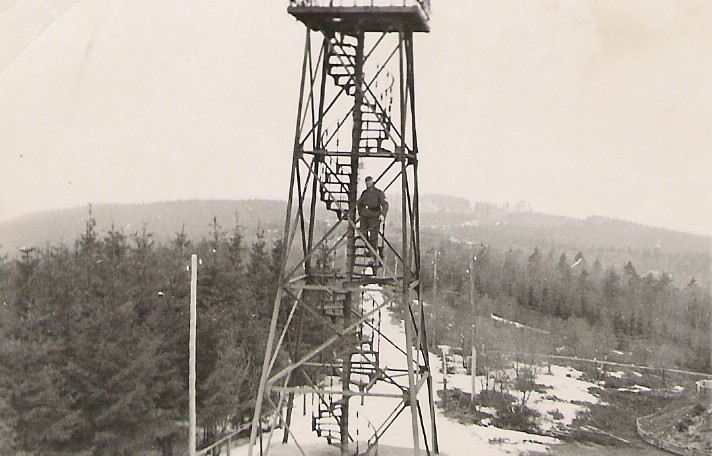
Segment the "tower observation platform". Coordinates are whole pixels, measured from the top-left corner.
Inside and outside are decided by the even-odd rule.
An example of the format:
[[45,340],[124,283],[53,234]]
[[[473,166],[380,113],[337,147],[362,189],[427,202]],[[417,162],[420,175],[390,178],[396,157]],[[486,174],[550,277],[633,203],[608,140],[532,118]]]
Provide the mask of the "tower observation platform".
[[[311,398],[311,426],[320,444],[339,446],[342,456],[374,454],[387,431],[400,419],[412,429],[413,455],[439,453],[425,318],[421,296],[417,126],[413,33],[429,32],[430,0],[291,0],[286,11],[306,27],[292,152],[288,200],[283,235],[284,250],[252,425],[249,455],[252,456],[264,419],[271,419],[269,443],[277,426],[284,428],[283,445],[290,440],[304,453],[289,429],[293,408]],[[381,332],[381,317],[388,318],[387,308],[404,317],[404,341]],[[363,407],[365,400],[379,400],[379,415],[369,415]],[[365,183],[382,191],[374,203],[372,187],[364,199]]]
[[352,32],[360,31],[367,32],[401,31],[414,32],[429,32],[429,14],[430,4],[429,0],[371,0],[367,1],[347,0],[296,0],[291,2],[287,12],[313,30]]

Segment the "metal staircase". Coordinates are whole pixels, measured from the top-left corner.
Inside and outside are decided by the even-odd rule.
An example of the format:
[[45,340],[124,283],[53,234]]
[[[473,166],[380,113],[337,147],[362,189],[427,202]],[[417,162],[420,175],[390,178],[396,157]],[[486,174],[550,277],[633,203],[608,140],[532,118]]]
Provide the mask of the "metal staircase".
[[[379,263],[367,245],[367,241],[363,237],[359,236],[355,242],[355,259],[353,272],[352,276],[357,279],[369,278],[375,276],[379,267]],[[383,259],[384,245],[384,226],[381,226],[378,239],[379,245],[372,247]]]
[[[362,115],[362,126],[359,147],[359,152],[366,155],[373,153],[392,153],[392,147],[388,143],[391,139],[390,131],[391,127],[390,118],[393,102],[393,88],[395,80],[391,73],[384,69],[378,67],[372,84],[364,84],[363,102],[360,108]],[[336,85],[352,96],[356,94],[355,73],[356,38],[347,34],[336,34],[328,40],[329,56],[326,61],[328,74],[333,78]],[[371,87],[375,90],[381,89],[377,95],[372,92]]]
[[343,317],[344,313],[344,305],[347,298],[347,293],[343,292],[328,292],[328,297],[322,301],[323,306],[322,310],[325,316],[330,317],[334,320],[339,317]]
[[319,407],[316,414],[312,416],[312,429],[320,437],[326,438],[328,444],[334,444],[338,445],[340,441],[340,421],[342,414],[341,401],[335,400],[329,395],[319,402]]
[[348,194],[349,183],[348,180],[351,173],[351,163],[346,161],[347,157],[332,157],[330,155],[320,168],[320,174],[319,178],[320,186],[320,198],[326,205],[327,210],[335,212],[339,220],[345,220],[348,216],[349,207]]
[[[350,357],[350,372],[349,383],[362,392],[368,392],[384,374],[384,370],[380,365],[380,311],[359,325],[354,334],[355,338],[353,347],[345,354]],[[342,414],[342,400],[340,395],[330,394],[319,395],[319,405],[312,416],[312,430],[316,432],[319,437],[324,437],[328,444],[339,445],[340,441],[340,422]],[[343,317],[344,303],[347,298],[345,293],[331,291],[329,299],[325,300],[323,311],[325,315],[335,320]],[[343,373],[343,359],[337,357],[330,365],[330,375],[322,380],[322,385],[329,386],[329,390],[334,390],[334,380],[340,380]],[[362,307],[355,312],[362,315],[373,309],[373,302],[368,300],[362,300]]]
[[[334,212],[339,220],[347,220],[349,211],[348,190],[349,185],[348,180],[351,173],[351,163],[346,161],[349,157],[336,157],[328,156],[320,168],[319,176],[321,201],[325,203],[326,209]],[[363,236],[359,234],[355,242],[355,260],[353,274],[353,278],[366,278],[375,276],[379,265],[372,252],[368,247]],[[385,227],[381,225],[379,236],[379,245],[373,246],[373,250],[383,258],[385,239],[384,235]]]

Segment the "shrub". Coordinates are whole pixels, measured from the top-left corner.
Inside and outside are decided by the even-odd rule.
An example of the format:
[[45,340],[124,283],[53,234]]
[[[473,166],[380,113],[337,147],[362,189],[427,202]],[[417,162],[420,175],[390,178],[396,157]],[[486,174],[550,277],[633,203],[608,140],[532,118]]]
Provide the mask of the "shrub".
[[500,411],[498,408],[498,416],[493,419],[493,424],[498,427],[532,433],[538,431],[536,421],[539,415],[537,412],[525,406],[519,405]]

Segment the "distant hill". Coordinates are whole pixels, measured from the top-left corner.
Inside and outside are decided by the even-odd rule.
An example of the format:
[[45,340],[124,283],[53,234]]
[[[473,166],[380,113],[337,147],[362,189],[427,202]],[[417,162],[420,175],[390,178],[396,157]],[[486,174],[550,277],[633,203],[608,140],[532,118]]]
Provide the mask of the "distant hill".
[[532,245],[593,249],[604,248],[646,250],[658,252],[682,254],[709,253],[712,244],[710,237],[647,226],[631,222],[597,216],[581,219],[530,212],[504,214],[493,219],[476,218],[450,224],[453,230],[460,233],[480,234],[488,239],[490,243],[501,244],[505,242],[509,247],[517,246],[524,247]]
[[422,235],[440,238],[446,237],[453,241],[487,245],[500,250],[520,249],[529,255],[537,245],[541,250],[559,255],[564,251],[571,260],[580,251],[591,264],[598,259],[605,268],[613,266],[620,272],[627,262],[631,261],[640,275],[667,273],[672,275],[677,286],[684,286],[694,277],[700,285],[710,288],[712,262],[710,254],[711,241],[709,237],[684,233],[601,217],[590,217],[584,220],[533,213],[523,214],[510,214],[493,221],[469,220],[460,224],[446,225],[425,223]]
[[[420,195],[420,212],[424,214],[429,213],[467,213],[472,210],[472,206],[469,200],[465,198],[438,194],[426,194],[424,195]],[[396,200],[401,197],[398,194]]]
[[[226,231],[232,230],[235,224],[237,214],[239,225],[243,226],[247,236],[254,235],[259,228],[269,232],[283,228],[286,203],[282,201],[260,200],[204,201],[192,200],[141,204],[98,204],[92,206],[93,217],[97,222],[97,228],[100,233],[105,233],[112,224],[129,236],[135,233],[141,233],[145,225],[147,232],[153,233],[155,241],[161,243],[173,238],[183,228],[190,239],[199,239],[209,234],[215,216],[219,226]],[[11,255],[23,246],[34,246],[41,247],[47,244],[53,245],[62,242],[71,244],[84,230],[89,216],[88,206],[36,213],[0,223],[0,243],[3,247],[3,251]]]
[[421,236],[434,242],[438,239],[448,238],[452,241],[487,245],[500,250],[517,249],[530,252],[537,246],[545,252],[566,253],[571,260],[580,250],[591,263],[598,259],[604,267],[615,266],[619,271],[630,260],[640,275],[664,272],[671,273],[677,286],[684,286],[694,277],[700,285],[709,287],[711,283],[712,262],[710,254],[712,250],[712,237],[686,233],[599,216],[593,216],[583,219],[537,213],[520,204],[513,208],[507,205],[500,206],[476,201],[467,212],[422,212]]
[[[424,238],[439,239],[452,239],[485,244],[503,251],[510,248],[531,251],[536,246],[545,250],[570,252],[572,257],[580,250],[591,260],[600,259],[604,265],[620,266],[630,260],[642,274],[651,270],[671,272],[680,286],[691,277],[709,285],[711,240],[709,236],[695,235],[597,216],[581,219],[537,213],[520,204],[513,207],[470,201],[459,197],[426,194],[421,196],[421,228]],[[129,236],[146,228],[159,243],[172,239],[183,225],[190,239],[199,239],[209,235],[214,215],[222,230],[229,231],[234,227],[236,215],[248,239],[262,229],[272,238],[280,236],[283,227],[286,205],[285,201],[263,200],[192,200],[141,204],[99,204],[92,207],[98,230],[104,234],[112,224]],[[0,243],[3,253],[14,257],[20,247],[52,245],[62,242],[71,244],[84,230],[88,215],[88,206],[37,213],[0,223]],[[398,226],[400,206],[398,195],[388,195],[391,202],[390,227]],[[330,213],[320,209],[319,218],[332,219]]]

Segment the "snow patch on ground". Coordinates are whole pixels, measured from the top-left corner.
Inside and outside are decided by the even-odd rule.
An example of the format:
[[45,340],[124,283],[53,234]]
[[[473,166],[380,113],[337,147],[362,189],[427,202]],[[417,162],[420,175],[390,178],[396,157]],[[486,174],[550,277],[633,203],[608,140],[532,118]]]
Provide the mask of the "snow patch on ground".
[[537,376],[536,383],[547,388],[545,393],[533,392],[527,405],[540,414],[539,426],[543,431],[562,430],[571,425],[578,413],[588,410],[586,404],[594,404],[599,403],[599,399],[587,390],[591,387],[598,388],[598,385],[580,379],[582,373],[574,368],[551,365],[551,374],[545,371]]
[[651,389],[647,387],[639,385],[636,384],[631,387],[621,387],[617,389],[618,391],[623,392],[636,392],[634,393],[643,392],[647,392],[651,391]]
[[[562,430],[571,425],[578,413],[587,410],[587,404],[595,404],[600,403],[599,399],[589,392],[589,388],[601,388],[596,384],[581,379],[582,372],[572,368],[555,365],[550,365],[551,375],[548,368],[541,366],[537,368],[538,372],[535,382],[547,390],[543,393],[532,391],[526,405],[540,414],[539,425],[543,431]],[[449,374],[447,381],[448,389],[459,389],[469,394],[472,389],[471,376],[464,374]],[[478,391],[482,383],[478,377]],[[509,372],[510,378],[514,376],[513,372]]]
[[[436,405],[435,413],[441,454],[450,456],[476,454],[498,455],[514,455],[535,452],[547,452],[549,446],[559,443],[556,438],[497,428],[493,426],[465,425],[445,417]],[[577,413],[586,409],[586,404],[598,403],[598,399],[587,390],[598,385],[581,380],[581,372],[571,368],[552,365],[550,375],[545,367],[541,367],[535,383],[546,386],[546,393],[533,392],[527,405],[541,413],[541,429],[562,429],[570,425]],[[290,444],[281,444],[283,429],[276,430],[272,439],[269,454],[276,456],[292,456],[302,454],[295,444],[295,439],[306,455],[327,456],[340,454],[337,447],[328,445],[325,439],[312,431],[312,415],[318,406],[318,400],[309,395],[295,397],[295,408],[292,419]],[[373,433],[373,427],[381,424],[386,416],[400,403],[400,399],[380,398],[354,398],[351,402],[350,421],[354,430],[353,450],[365,451],[366,441]],[[412,429],[410,409],[406,408],[378,443],[383,448],[412,448]],[[388,338],[404,345],[405,336],[402,321],[394,321],[390,312],[386,310],[382,311],[381,329]],[[381,366],[404,367],[404,354],[388,343],[381,341]],[[464,392],[471,393],[473,381],[459,362],[457,373],[448,375],[447,380],[448,389],[459,388]],[[438,390],[443,388],[442,360],[432,352],[429,357],[434,388]],[[427,387],[423,387],[418,396],[430,441],[428,399]],[[394,393],[394,386],[380,381],[371,391]],[[233,450],[232,455],[247,455],[247,444]],[[482,407],[482,411],[496,416],[496,410]],[[397,450],[388,450],[390,454],[402,454]],[[407,376],[398,379],[407,385]],[[421,449],[424,436],[420,433]],[[481,383],[478,378],[477,387],[479,391]]]
[[480,406],[479,408],[478,406],[478,411],[491,415],[494,417],[498,416],[497,415],[497,411],[495,408],[491,407]]

